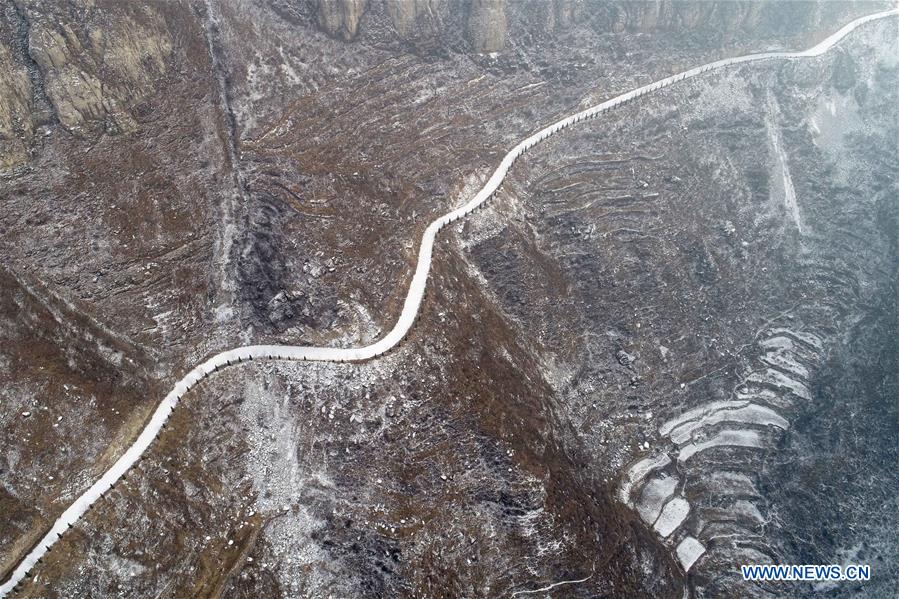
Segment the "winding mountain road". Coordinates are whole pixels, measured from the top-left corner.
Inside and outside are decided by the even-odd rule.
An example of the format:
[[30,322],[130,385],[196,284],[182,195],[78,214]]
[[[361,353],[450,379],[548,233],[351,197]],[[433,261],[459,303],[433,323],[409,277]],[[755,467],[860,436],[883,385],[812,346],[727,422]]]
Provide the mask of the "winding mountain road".
[[522,154],[548,137],[583,120],[593,118],[639,97],[706,72],[744,63],[767,60],[816,57],[826,52],[853,30],[866,23],[899,14],[899,7],[859,18],[849,23],[812,48],[798,52],[769,52],[719,60],[667,77],[625,93],[567,117],[540,130],[522,141],[506,154],[483,188],[467,203],[433,221],[423,234],[416,266],[401,313],[395,325],[383,338],[367,346],[355,348],[339,348],[274,345],[257,345],[245,346],[219,353],[197,366],[179,381],[162,401],[137,439],[111,467],[61,514],[50,530],[22,560],[5,583],[0,586],[0,598],[4,597],[28,576],[33,567],[65,532],[134,465],[155,439],[182,397],[202,380],[221,368],[253,360],[280,360],[341,362],[366,360],[379,356],[396,346],[410,330],[418,314],[425,290],[437,234],[443,227],[464,217],[483,204],[494,195],[511,167]]

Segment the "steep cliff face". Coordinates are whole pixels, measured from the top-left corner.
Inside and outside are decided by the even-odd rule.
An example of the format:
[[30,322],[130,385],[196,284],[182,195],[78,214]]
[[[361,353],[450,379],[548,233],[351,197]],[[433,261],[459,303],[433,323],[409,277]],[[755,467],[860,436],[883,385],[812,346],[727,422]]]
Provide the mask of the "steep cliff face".
[[13,53],[8,46],[0,42],[0,87],[3,91],[0,107],[0,168],[12,166],[21,162],[28,157],[23,140],[32,138],[34,124],[31,115],[31,85],[27,70],[23,64],[15,59]]
[[91,0],[78,0],[71,3],[45,3],[32,0],[24,0],[4,6],[0,37],[0,84],[3,90],[3,101],[0,105],[0,166],[12,166],[26,160],[36,127],[57,122],[72,133],[85,134],[129,132],[136,129],[134,108],[155,90],[156,81],[167,73],[172,44],[170,31],[160,13],[151,6],[141,7],[127,3],[98,3]]
[[671,0],[663,0],[635,1],[628,0],[614,3],[606,7],[608,14],[604,24],[614,32],[629,31],[649,32],[674,28],[691,29],[713,25],[719,28],[730,29],[745,28],[750,29],[758,26],[760,22],[759,18],[766,7],[763,2],[718,1],[699,3],[676,2]]
[[571,25],[579,13],[579,8],[580,4],[575,0],[553,0],[547,4],[547,10],[546,27],[548,31],[553,31],[557,28],[563,28]]
[[422,31],[435,34],[442,28],[441,21],[441,15],[445,14],[446,4],[443,0],[386,0],[385,4],[387,12],[398,34],[404,38]]
[[319,27],[331,36],[347,41],[366,36],[383,40],[391,37],[384,26],[402,41],[413,42],[419,47],[432,48],[436,42],[454,47],[454,34],[460,24],[464,25],[464,45],[466,51],[478,53],[498,52],[511,45],[525,43],[535,35],[556,34],[575,25],[583,25],[598,33],[714,30],[715,35],[761,30],[786,31],[802,31],[846,8],[842,3],[824,3],[812,1],[780,2],[775,0],[686,2],[671,0],[619,0],[603,2],[581,2],[577,0],[548,0],[544,2],[521,2],[506,0],[373,0],[370,4],[365,0],[318,0],[314,8]]
[[322,29],[330,35],[346,40],[351,40],[356,36],[359,24],[367,5],[367,0],[342,0],[338,2],[327,0],[319,0],[317,4],[317,14],[318,22]]
[[496,52],[502,49],[506,43],[507,27],[506,2],[502,0],[473,0],[468,20],[468,28],[469,40],[475,52]]
[[524,28],[553,31],[560,26],[566,26],[572,22],[581,5],[573,0],[555,0],[545,3],[511,3],[506,0],[474,0],[467,2],[456,0],[377,0],[368,5],[367,0],[320,0],[314,5],[313,10],[320,28],[333,37],[348,41],[364,35],[386,40],[392,37],[422,49],[430,50],[439,45],[479,53],[497,52],[506,47],[510,37],[510,16],[529,22]]
[[44,90],[61,124],[74,133],[87,130],[128,131],[135,129],[132,107],[153,90],[153,82],[167,71],[166,62],[173,46],[166,25],[160,14],[150,7],[142,8],[126,3],[115,3],[114,7],[100,6],[91,0],[85,0],[69,4],[47,3],[32,1],[22,3],[19,13],[27,24],[27,48],[29,57],[35,62],[44,81]]

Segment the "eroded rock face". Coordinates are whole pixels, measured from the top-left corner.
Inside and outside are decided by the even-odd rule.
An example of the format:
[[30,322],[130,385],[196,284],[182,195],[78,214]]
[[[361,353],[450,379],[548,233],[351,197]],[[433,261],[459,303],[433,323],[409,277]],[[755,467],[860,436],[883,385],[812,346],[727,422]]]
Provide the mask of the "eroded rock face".
[[401,40],[417,48],[419,52],[427,52],[429,48],[439,45],[441,40],[448,32],[458,27],[454,22],[453,4],[444,0],[386,0],[385,5],[387,14],[394,30]]
[[150,7],[143,8],[127,3],[112,3],[108,6],[86,1],[69,4],[26,2],[20,10],[20,17],[26,21],[28,54],[36,65],[43,82],[43,90],[61,124],[72,132],[104,130],[111,133],[132,131],[137,127],[132,112],[135,105],[152,92],[155,80],[167,72],[167,60],[173,46],[168,27],[160,14]]
[[0,41],[0,89],[3,97],[0,103],[0,168],[9,167],[24,161],[27,157],[25,141],[32,137],[34,125],[31,114],[32,110],[31,101],[32,88],[27,70],[23,64],[15,58],[13,53],[7,45]]
[[338,1],[324,0],[319,0],[317,7],[318,24],[330,35],[348,41],[356,37],[360,20],[365,11],[367,4],[367,0],[342,0]]
[[506,0],[472,0],[468,2],[445,0],[319,0],[313,7],[319,28],[334,37],[347,41],[362,37],[384,39],[383,28],[386,22],[401,40],[410,41],[420,50],[430,51],[436,46],[459,49],[456,40],[460,25],[464,30],[465,51],[477,53],[501,52],[513,41],[519,44],[528,43],[534,35],[559,33],[576,24],[583,24],[600,33],[608,33],[704,30],[716,36],[767,30],[799,30],[817,25],[842,10],[841,3],[821,3],[810,0],[785,3],[774,0],[687,2],[672,0],[619,0],[604,2],[579,2],[575,0],[548,0],[544,2],[521,2]]
[[564,28],[570,26],[576,19],[580,18],[583,5],[575,0],[552,0],[547,6],[546,29],[552,31],[558,28]]
[[762,2],[722,2],[688,3],[669,0],[652,0],[648,1],[628,1],[618,2],[609,10],[614,16],[610,24],[613,31],[622,31],[626,30],[648,32],[663,29],[681,28],[690,29],[714,25],[725,30],[740,28],[753,28],[759,25],[759,18],[769,6]]
[[475,52],[496,52],[502,49],[506,44],[507,26],[506,6],[504,0],[472,0],[468,21],[469,39]]

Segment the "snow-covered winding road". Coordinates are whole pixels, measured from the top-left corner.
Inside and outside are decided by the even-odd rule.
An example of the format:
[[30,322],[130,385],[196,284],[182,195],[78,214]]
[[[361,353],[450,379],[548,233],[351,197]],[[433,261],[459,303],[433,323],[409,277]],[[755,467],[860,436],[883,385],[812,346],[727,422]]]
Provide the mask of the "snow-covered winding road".
[[856,19],[808,50],[797,52],[769,52],[719,60],[665,78],[630,91],[565,118],[536,132],[509,151],[483,187],[468,203],[438,218],[427,227],[421,242],[417,263],[401,313],[394,327],[382,338],[373,344],[356,348],[338,348],[271,345],[257,345],[241,347],[217,354],[196,367],[180,380],[163,400],[137,439],[102,477],[73,502],[56,521],[51,529],[23,559],[0,589],[0,598],[4,597],[20,582],[66,530],[73,524],[133,466],[158,435],[182,396],[206,377],[223,367],[252,360],[280,360],[341,362],[366,360],[381,355],[397,345],[413,326],[424,295],[436,236],[443,227],[467,215],[492,197],[517,159],[531,147],[550,136],[585,119],[592,118],[648,93],[709,71],[747,62],[775,59],[790,59],[820,56],[854,29],[867,22],[899,14],[899,7]]

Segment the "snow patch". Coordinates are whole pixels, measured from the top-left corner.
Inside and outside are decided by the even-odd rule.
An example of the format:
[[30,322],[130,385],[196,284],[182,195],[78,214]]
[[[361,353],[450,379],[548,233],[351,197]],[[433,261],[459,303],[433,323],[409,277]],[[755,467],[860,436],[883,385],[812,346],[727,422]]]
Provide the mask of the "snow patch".
[[777,370],[771,368],[767,368],[764,373],[757,372],[750,375],[746,381],[761,383],[766,383],[791,392],[802,399],[809,400],[811,399],[810,393],[806,385],[796,380]]
[[657,520],[665,503],[671,498],[677,487],[678,481],[675,477],[663,475],[662,477],[651,479],[645,486],[637,505],[637,511],[646,524],[651,524]]
[[748,402],[744,401],[718,401],[711,402],[685,412],[679,416],[664,423],[659,430],[660,434],[664,436],[669,436],[673,430],[687,422],[700,418],[711,412],[723,409],[737,408],[746,406]]
[[776,105],[772,97],[769,93],[769,117],[767,125],[770,141],[776,160],[776,170],[781,174],[783,199],[784,204],[799,234],[803,234],[803,229],[795,190],[789,169],[787,157],[780,136],[776,119]]
[[690,510],[690,505],[688,501],[681,497],[675,497],[667,503],[656,521],[654,527],[656,531],[661,537],[666,538],[680,526],[686,518]]
[[740,499],[736,501],[730,508],[730,512],[735,515],[742,518],[752,520],[760,524],[764,524],[765,520],[756,505],[749,501]]
[[792,356],[781,353],[769,353],[761,358],[763,362],[769,365],[789,372],[807,380],[809,376],[807,368],[797,362]]
[[682,448],[678,456],[678,461],[682,463],[687,461],[696,454],[711,448],[722,446],[730,446],[754,448],[762,448],[761,438],[757,432],[752,430],[732,429],[728,429],[720,432],[709,440],[699,443],[690,443]]
[[725,471],[714,471],[708,475],[709,482],[721,489],[729,491],[734,494],[751,495],[758,495],[758,492],[753,481],[744,473]]
[[698,559],[704,554],[706,550],[704,545],[692,536],[686,536],[676,548],[676,553],[681,564],[685,571],[689,571]]
[[678,445],[682,445],[691,439],[694,432],[699,428],[723,422],[731,422],[764,426],[775,426],[784,430],[789,429],[789,424],[785,419],[772,409],[755,404],[749,404],[742,407],[731,409],[721,409],[705,415],[701,419],[683,424],[672,431],[671,436],[672,441]]
[[801,331],[797,331],[787,328],[777,328],[771,330],[771,333],[775,335],[785,335],[791,337],[797,341],[801,342],[819,352],[823,350],[823,341],[819,336],[812,333]]
[[630,498],[632,489],[637,485],[651,472],[665,467],[671,463],[671,458],[666,454],[659,454],[659,455],[648,457],[641,460],[634,464],[627,472],[626,477],[619,490],[619,499],[624,503],[633,506]]

